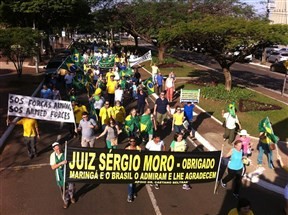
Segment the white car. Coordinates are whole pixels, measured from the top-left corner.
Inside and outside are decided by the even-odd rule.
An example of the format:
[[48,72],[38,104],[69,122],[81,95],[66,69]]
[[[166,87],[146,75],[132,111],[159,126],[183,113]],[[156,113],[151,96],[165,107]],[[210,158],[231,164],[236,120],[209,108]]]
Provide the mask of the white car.
[[280,61],[288,60],[288,52],[285,52],[273,51],[267,59],[267,61],[272,63],[276,63]]

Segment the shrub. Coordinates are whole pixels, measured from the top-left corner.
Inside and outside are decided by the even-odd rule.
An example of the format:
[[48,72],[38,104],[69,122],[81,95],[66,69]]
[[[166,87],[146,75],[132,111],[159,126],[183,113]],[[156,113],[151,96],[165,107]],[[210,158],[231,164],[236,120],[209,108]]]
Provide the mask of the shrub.
[[216,86],[206,86],[201,89],[201,93],[202,97],[209,99],[225,101],[226,103],[234,101],[234,102],[238,103],[240,99],[247,99],[253,97],[255,94],[252,92],[244,88],[237,87],[233,87],[231,91],[229,92],[225,90],[225,86],[223,84],[219,84]]

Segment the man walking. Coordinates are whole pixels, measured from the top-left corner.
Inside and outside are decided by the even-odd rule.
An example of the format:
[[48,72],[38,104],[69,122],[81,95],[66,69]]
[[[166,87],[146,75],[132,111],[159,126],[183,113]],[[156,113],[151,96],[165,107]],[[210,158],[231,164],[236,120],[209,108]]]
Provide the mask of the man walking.
[[167,115],[171,113],[169,103],[167,99],[166,97],[165,99],[165,94],[166,93],[162,92],[160,93],[160,97],[156,99],[155,105],[154,107],[154,111],[153,113],[156,118],[157,125],[161,125],[164,126],[165,122],[165,121],[168,117],[169,116]]
[[36,120],[31,118],[22,118],[22,119],[15,123],[10,121],[8,118],[7,123],[10,124],[22,125],[23,127],[24,144],[27,146],[28,151],[28,155],[30,159],[33,159],[33,157],[37,157],[36,140],[36,136],[39,140],[40,137],[38,128],[38,124]]
[[[55,170],[56,178],[57,185],[58,185],[61,191],[61,193],[63,193],[64,177],[64,166],[67,162],[67,160],[64,160],[64,154],[62,151],[58,142],[54,142],[52,145],[53,151],[50,156],[50,165],[53,171],[54,170]],[[63,208],[68,208],[69,201],[70,199],[71,203],[75,203],[76,202],[74,198],[74,191],[75,193],[74,184],[72,183],[68,183],[67,186],[67,188],[65,188],[65,192],[64,199],[63,198],[64,203]]]
[[97,125],[94,119],[90,118],[90,120],[87,112],[83,112],[82,116],[82,120],[81,118],[78,128],[78,131],[81,131],[82,136],[81,141],[81,146],[84,147],[88,147],[93,148],[94,146],[95,140],[94,131]]

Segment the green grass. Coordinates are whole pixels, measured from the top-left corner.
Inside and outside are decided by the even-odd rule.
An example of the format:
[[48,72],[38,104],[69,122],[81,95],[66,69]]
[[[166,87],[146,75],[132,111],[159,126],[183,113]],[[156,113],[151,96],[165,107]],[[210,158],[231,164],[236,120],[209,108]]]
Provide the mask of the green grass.
[[[193,73],[195,76],[195,73],[197,70],[188,64],[187,63],[173,60],[173,58],[167,57],[166,61],[164,62],[170,63],[174,63],[183,67],[167,68],[159,68],[163,76],[168,76],[169,73],[173,71],[176,75],[176,76],[181,77],[193,77]],[[142,65],[149,70],[151,70],[150,61],[140,64]],[[154,58],[153,57],[153,62],[157,61]]]
[[[282,110],[261,111],[239,112],[237,114],[240,121],[243,129],[245,129],[253,136],[257,137],[259,133],[258,130],[258,124],[264,117],[268,116],[273,125],[274,133],[279,136],[280,140],[287,141],[288,139],[288,106],[282,103],[269,98],[263,95],[253,92],[253,96],[252,99],[256,101],[265,103],[272,104],[282,107]],[[221,121],[223,120],[221,114],[222,109],[226,110],[228,103],[223,101],[208,99],[201,97],[200,99],[199,106],[204,109],[208,112],[212,113],[212,115]],[[203,87],[198,85],[188,84],[184,84],[184,86],[182,85],[185,89],[200,89]],[[240,90],[249,90],[247,89],[237,89]]]

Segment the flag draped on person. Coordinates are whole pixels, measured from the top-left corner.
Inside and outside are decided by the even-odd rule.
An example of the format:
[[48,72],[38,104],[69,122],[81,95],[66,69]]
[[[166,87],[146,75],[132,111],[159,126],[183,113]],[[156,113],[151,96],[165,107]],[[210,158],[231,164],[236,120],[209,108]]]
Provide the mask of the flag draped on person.
[[153,124],[151,118],[151,117],[152,116],[148,115],[145,114],[141,116],[140,119],[140,131],[143,132],[147,132],[149,134],[153,134]]
[[151,77],[147,79],[142,83],[143,85],[147,90],[148,95],[152,94],[153,92],[154,94],[154,84],[152,80],[152,77]]
[[275,135],[272,128],[270,121],[268,117],[267,117],[263,119],[259,122],[258,128],[259,132],[265,132],[267,138],[269,138],[273,143],[277,143],[279,140],[278,136]]
[[228,106],[228,111],[231,116],[235,118],[236,117],[235,108],[235,102],[231,102]]

